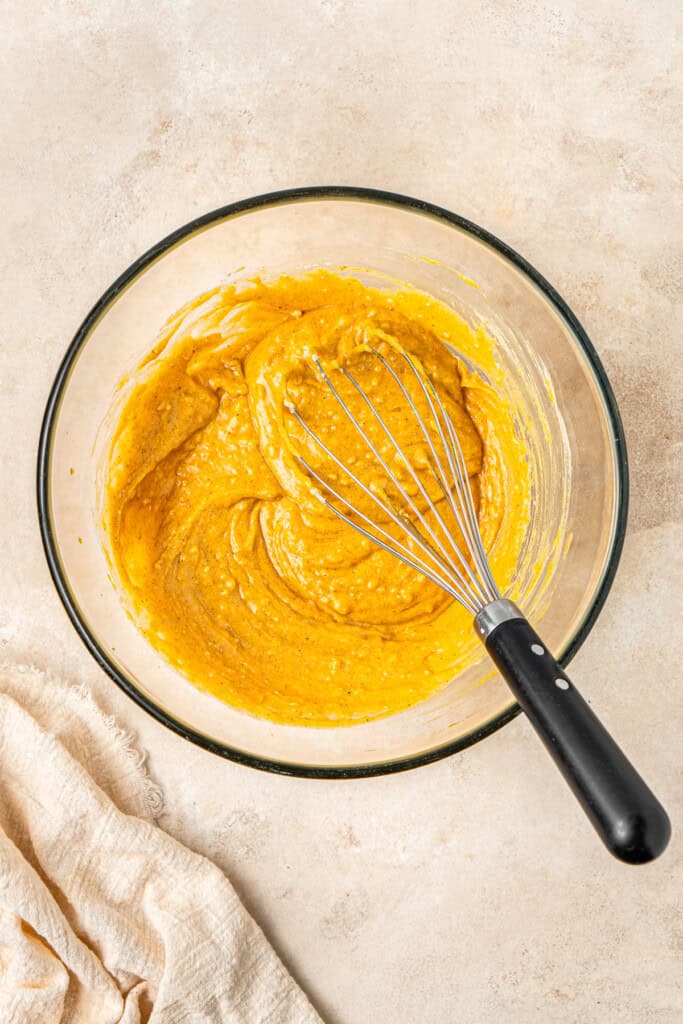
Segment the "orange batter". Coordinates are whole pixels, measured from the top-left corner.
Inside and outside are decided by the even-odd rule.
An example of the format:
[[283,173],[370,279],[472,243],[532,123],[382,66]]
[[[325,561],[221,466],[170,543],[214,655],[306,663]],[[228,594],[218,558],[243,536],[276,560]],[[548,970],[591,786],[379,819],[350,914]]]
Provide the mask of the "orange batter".
[[[283,405],[290,400],[316,432],[373,487],[382,488],[375,457],[369,454],[313,366],[311,356],[317,354],[364,425],[373,427],[361,399],[333,368],[346,366],[380,409],[417,467],[425,466],[424,442],[396,387],[369,348],[383,353],[409,388],[414,387],[401,351],[413,354],[436,384],[458,432],[478,505],[480,528],[502,590],[513,576],[526,529],[529,487],[527,465],[504,399],[449,352],[446,342],[479,365],[491,365],[491,344],[482,332],[474,333],[446,306],[411,288],[370,288],[357,278],[319,270],[303,276],[247,280],[217,288],[185,306],[167,324],[150,353],[122,388],[106,475],[105,525],[108,547],[132,615],[151,643],[195,685],[244,710],[282,723],[322,726],[351,724],[406,709],[449,680],[473,658],[472,617],[439,588],[352,530],[318,502],[315,485],[296,460],[297,452],[367,512],[378,513],[314,445]],[[376,435],[377,444],[391,458],[386,439]]]

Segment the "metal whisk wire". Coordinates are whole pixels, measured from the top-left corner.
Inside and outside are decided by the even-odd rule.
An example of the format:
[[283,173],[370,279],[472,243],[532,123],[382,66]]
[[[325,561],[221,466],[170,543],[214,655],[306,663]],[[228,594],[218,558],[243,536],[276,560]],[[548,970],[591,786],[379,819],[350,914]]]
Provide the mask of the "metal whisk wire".
[[[318,373],[365,444],[375,457],[406,507],[397,509],[381,497],[352,471],[312,429],[290,401],[284,405],[315,443],[349,479],[407,535],[428,560],[418,555],[345,497],[299,455],[297,459],[305,470],[333,497],[350,511],[356,519],[344,513],[321,493],[317,496],[329,510],[360,533],[438,585],[462,604],[474,615],[500,596],[486,559],[464,457],[455,428],[435,387],[407,353],[402,354],[425,399],[445,457],[441,456],[425,421],[403,381],[385,357],[377,350],[369,349],[397,384],[414,417],[431,455],[429,469],[448,505],[465,541],[467,553],[463,552],[413,465],[388,425],[357,380],[342,366],[338,370],[354,388],[378,424],[415,485],[427,507],[427,512],[422,512],[351,410],[317,356],[312,357]],[[428,514],[434,518],[435,526],[429,521]]]

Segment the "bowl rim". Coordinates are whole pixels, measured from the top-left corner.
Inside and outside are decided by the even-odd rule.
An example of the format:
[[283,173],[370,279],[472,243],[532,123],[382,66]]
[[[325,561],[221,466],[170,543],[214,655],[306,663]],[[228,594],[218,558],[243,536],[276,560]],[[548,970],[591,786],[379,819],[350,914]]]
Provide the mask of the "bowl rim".
[[41,539],[53,583],[73,627],[98,665],[132,700],[163,725],[202,748],[237,763],[276,774],[322,779],[345,779],[378,776],[412,769],[445,758],[482,740],[515,718],[522,710],[514,699],[499,713],[466,734],[415,755],[379,762],[341,767],[299,764],[265,758],[217,741],[182,722],[148,698],[109,659],[81,616],[59,557],[50,510],[50,473],[53,435],[61,403],[74,362],[98,320],[119,295],[138,275],[180,242],[216,222],[262,208],[313,200],[359,200],[413,211],[458,228],[491,247],[527,276],[570,328],[594,376],[606,410],[615,456],[617,500],[611,543],[601,579],[591,605],[558,662],[565,668],[589,635],[611,588],[623,549],[628,513],[629,491],[628,457],[622,421],[610,382],[595,349],[581,323],[554,287],[518,252],[489,231],[466,218],[430,202],[393,192],[357,186],[315,185],[273,191],[230,203],[197,217],[167,235],[136,259],[105,291],[81,323],[65,353],[50,390],[41,427],[37,459],[37,503]]

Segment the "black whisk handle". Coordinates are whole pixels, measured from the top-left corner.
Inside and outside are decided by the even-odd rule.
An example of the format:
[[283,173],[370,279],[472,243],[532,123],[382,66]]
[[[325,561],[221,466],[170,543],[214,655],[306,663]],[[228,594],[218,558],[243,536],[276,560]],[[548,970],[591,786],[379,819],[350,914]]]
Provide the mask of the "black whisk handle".
[[[670,838],[671,828],[666,811],[591,709],[525,618],[511,618],[496,625],[483,639],[489,653],[606,846],[620,860],[633,864],[641,864],[653,860],[663,852]],[[478,632],[485,632],[477,619]]]

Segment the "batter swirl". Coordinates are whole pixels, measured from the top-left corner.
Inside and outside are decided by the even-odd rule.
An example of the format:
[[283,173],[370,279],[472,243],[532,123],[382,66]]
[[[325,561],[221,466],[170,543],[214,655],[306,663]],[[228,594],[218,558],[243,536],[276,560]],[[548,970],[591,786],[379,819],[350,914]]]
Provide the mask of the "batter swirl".
[[[132,615],[151,643],[195,685],[244,710],[283,723],[321,726],[346,725],[399,711],[421,700],[463,668],[476,652],[470,616],[437,587],[350,529],[320,505],[295,456],[298,450],[329,479],[336,472],[284,408],[287,398],[362,478],[379,488],[376,459],[366,450],[311,364],[315,353],[326,366],[347,366],[381,411],[418,466],[424,441],[369,349],[380,350],[411,387],[402,350],[419,360],[436,384],[458,432],[475,494],[483,540],[502,588],[512,579],[525,533],[529,475],[505,400],[451,354],[445,342],[479,363],[491,350],[485,335],[473,332],[447,307],[418,291],[369,288],[361,280],[320,270],[302,277],[244,281],[215,289],[186,306],[169,321],[148,356],[121,389],[106,475],[105,526],[108,548]],[[368,414],[352,389],[343,394],[360,419]],[[340,472],[333,481],[343,494],[350,484]]]

